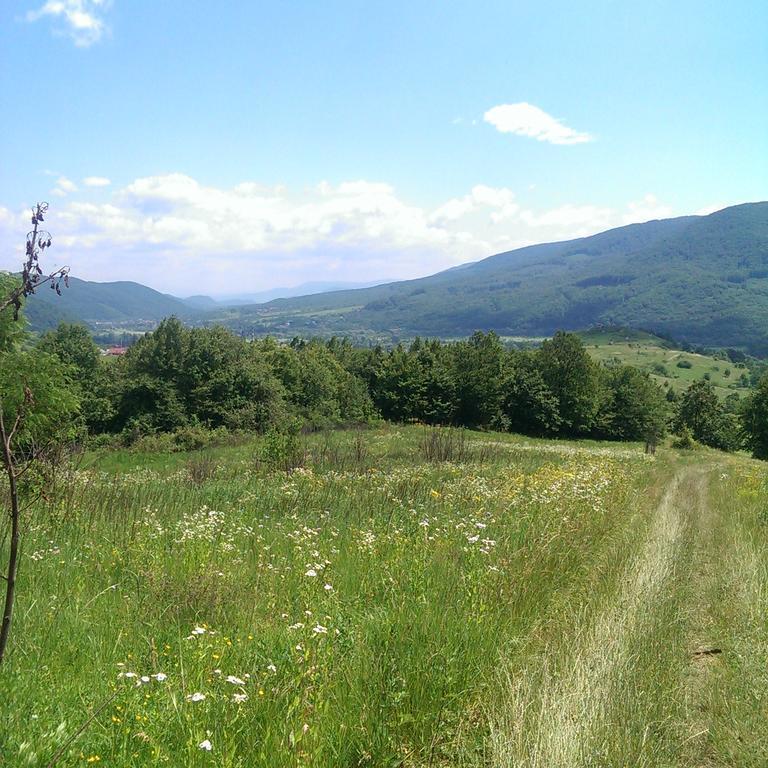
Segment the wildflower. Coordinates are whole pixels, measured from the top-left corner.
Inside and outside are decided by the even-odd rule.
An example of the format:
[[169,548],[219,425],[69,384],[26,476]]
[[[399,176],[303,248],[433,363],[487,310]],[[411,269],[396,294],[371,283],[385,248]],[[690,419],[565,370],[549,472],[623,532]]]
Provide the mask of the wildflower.
[[328,630],[327,627],[318,624],[313,628],[312,632],[318,635],[321,634],[327,634]]
[[242,703],[248,700],[248,694],[242,693],[234,693],[232,698],[235,703]]
[[332,585],[328,583],[327,582],[324,586],[324,590],[327,591],[333,591],[333,589],[334,589]]
[[275,665],[272,663],[271,663],[267,666],[267,670],[271,672],[272,673],[276,673],[277,669]]
[[212,744],[210,740],[206,739],[204,740],[198,744],[198,748],[210,752],[212,749]]
[[98,755],[92,755],[87,758],[86,762],[90,764],[95,763],[100,761],[100,756]]
[[186,696],[187,701],[194,702],[204,701],[206,697],[204,693],[196,692]]
[[141,676],[139,680],[140,684],[146,684],[150,682],[150,677],[148,676]]
[[306,571],[305,576],[310,577],[315,577],[317,576],[317,572],[314,568],[310,568]]
[[233,675],[226,676],[226,681],[232,684],[241,686],[245,685],[245,681]]
[[166,674],[161,672],[154,675],[152,676],[159,682],[163,682],[167,679],[167,675]]
[[196,626],[192,631],[191,635],[201,635],[206,633],[206,629],[202,627],[198,626]]

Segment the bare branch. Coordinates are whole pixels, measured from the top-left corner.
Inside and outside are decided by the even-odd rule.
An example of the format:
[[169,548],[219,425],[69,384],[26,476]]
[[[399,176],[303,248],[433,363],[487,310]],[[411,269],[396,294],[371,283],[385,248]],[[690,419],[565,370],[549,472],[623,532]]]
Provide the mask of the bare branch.
[[43,222],[49,205],[45,202],[40,202],[33,208],[31,220],[33,228],[26,236],[26,256],[21,275],[21,286],[11,291],[7,297],[0,301],[0,313],[12,305],[14,309],[14,319],[17,320],[22,304],[22,300],[35,292],[41,286],[47,284],[60,295],[62,282],[67,287],[69,276],[69,266],[62,267],[46,275],[39,263],[39,259],[44,250],[51,247],[52,239],[50,232],[46,230],[41,230],[39,225]]
[[[25,383],[22,402],[16,407],[10,432],[7,428],[3,401],[0,396],[0,440],[2,452],[2,463],[7,480],[11,530],[6,573],[3,577],[6,583],[2,617],[0,624],[0,665],[5,655],[12,622],[21,543],[21,515],[20,494],[17,482],[20,475],[39,462],[40,455],[33,442],[31,452],[24,456],[18,455],[13,443],[23,426],[27,414],[35,405],[34,393]],[[60,295],[62,283],[68,284],[69,267],[62,267],[46,276],[39,263],[40,255],[51,246],[52,239],[49,232],[40,228],[48,209],[48,203],[38,203],[33,210],[31,219],[33,228],[26,236],[26,258],[22,269],[21,284],[0,301],[0,313],[12,306],[14,310],[14,320],[18,320],[23,299],[33,294],[42,285],[47,284]],[[51,766],[58,758],[58,754],[51,760]],[[86,727],[87,723],[73,738],[73,739]],[[21,472],[16,468],[22,466]]]

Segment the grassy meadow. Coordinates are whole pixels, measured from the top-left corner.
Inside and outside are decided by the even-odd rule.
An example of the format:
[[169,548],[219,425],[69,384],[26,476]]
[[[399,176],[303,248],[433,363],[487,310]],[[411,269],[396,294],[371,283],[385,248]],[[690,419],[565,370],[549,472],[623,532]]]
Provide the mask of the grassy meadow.
[[311,435],[292,456],[275,456],[259,440],[187,455],[114,452],[85,455],[28,514],[11,653],[0,674],[0,766],[270,766],[511,766],[546,768],[585,766],[763,766],[768,737],[768,638],[767,477],[765,464],[703,450],[685,454],[663,449],[649,458],[637,444],[543,442],[504,435],[384,427]]
[[603,331],[588,331],[580,335],[589,353],[596,362],[609,364],[619,362],[624,365],[631,365],[650,374],[656,382],[679,393],[687,389],[691,383],[708,377],[721,399],[735,393],[741,397],[749,393],[750,385],[741,381],[742,374],[750,374],[745,366],[710,356],[673,348],[671,344],[652,334],[641,331],[615,329]]
[[627,329],[627,330],[588,331],[580,335],[590,355],[598,362],[609,364],[615,362],[633,366],[650,374],[656,382],[681,394],[692,382],[708,377],[717,393],[723,398],[735,393],[742,397],[749,392],[750,385],[742,383],[739,377],[750,372],[744,366],[710,356],[676,349],[662,339],[649,333]]

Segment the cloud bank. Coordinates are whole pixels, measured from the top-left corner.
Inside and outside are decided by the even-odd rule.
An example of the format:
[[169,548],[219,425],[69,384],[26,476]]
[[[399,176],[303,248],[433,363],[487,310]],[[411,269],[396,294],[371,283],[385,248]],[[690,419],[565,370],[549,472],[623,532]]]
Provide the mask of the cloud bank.
[[[432,207],[418,206],[401,198],[390,184],[363,180],[349,181],[334,185],[326,182],[297,190],[245,182],[228,189],[207,185],[189,176],[175,173],[140,178],[115,191],[83,181],[84,190],[60,176],[55,187],[68,196],[53,203],[46,221],[56,242],[45,267],[68,263],[76,276],[96,280],[135,280],[175,294],[244,292],[317,280],[360,281],[415,278],[496,253],[534,243],[578,237],[627,223],[673,214],[652,196],[620,207],[569,204],[541,211],[524,204],[510,188],[477,185],[464,194]],[[0,206],[0,268],[15,269],[19,266],[30,213]]]

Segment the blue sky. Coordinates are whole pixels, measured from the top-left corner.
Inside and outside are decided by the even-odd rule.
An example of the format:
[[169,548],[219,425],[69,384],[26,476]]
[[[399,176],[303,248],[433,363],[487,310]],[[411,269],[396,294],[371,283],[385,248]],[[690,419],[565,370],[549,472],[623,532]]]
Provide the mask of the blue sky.
[[134,279],[173,293],[234,293],[317,280],[365,280],[412,277],[529,243],[578,236],[633,221],[713,210],[726,205],[768,198],[768,42],[768,5],[763,2],[472,2],[180,2],[173,0],[8,0],[0,10],[0,97],[5,118],[0,153],[0,267],[14,268],[25,229],[21,211],[39,198],[50,200],[51,259],[70,264],[73,274],[90,279]]

